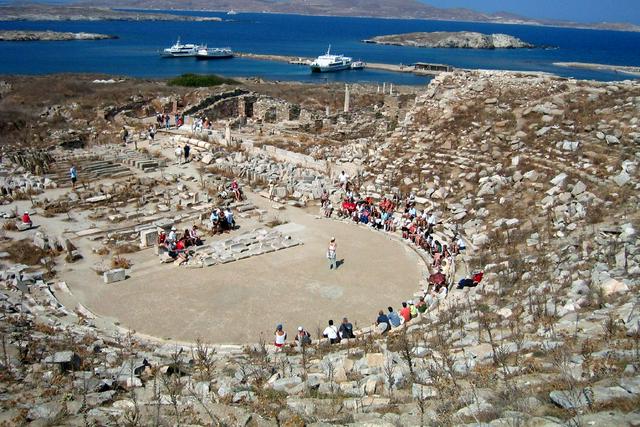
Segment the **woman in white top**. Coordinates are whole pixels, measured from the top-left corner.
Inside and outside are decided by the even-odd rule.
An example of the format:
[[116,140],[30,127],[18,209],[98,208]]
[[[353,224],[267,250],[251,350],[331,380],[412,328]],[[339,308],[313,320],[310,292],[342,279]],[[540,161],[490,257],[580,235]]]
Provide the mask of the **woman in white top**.
[[274,346],[275,344],[276,348],[281,349],[285,344],[287,336],[286,332],[283,331],[283,326],[279,323],[276,328]]

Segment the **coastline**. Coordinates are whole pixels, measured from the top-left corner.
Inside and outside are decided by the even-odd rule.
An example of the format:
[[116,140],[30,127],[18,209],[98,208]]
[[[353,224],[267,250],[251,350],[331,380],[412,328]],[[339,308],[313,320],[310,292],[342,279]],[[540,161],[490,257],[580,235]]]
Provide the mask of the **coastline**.
[[107,40],[118,39],[118,36],[114,35],[82,32],[66,32],[44,31],[10,30],[0,30],[0,41],[9,42],[51,41],[80,41]]
[[18,22],[67,21],[161,21],[210,22],[223,22],[221,17],[202,17],[191,15],[180,15],[173,13],[157,13],[144,9],[138,9],[126,11],[113,8],[97,7],[57,6],[36,5],[32,6],[12,6],[0,5],[0,22]]
[[[269,54],[258,54],[247,52],[234,52],[237,57],[266,61],[279,62],[283,62],[295,65],[304,66],[311,62],[314,58],[301,57],[297,56],[273,55]],[[433,71],[416,69],[414,65],[406,65],[382,63],[371,63],[367,62],[365,68],[389,72],[406,73],[412,73],[419,76],[434,76],[439,75],[442,71]]]
[[[469,23],[480,24],[515,25],[549,28],[570,29],[640,33],[640,25],[637,25],[632,28],[603,28],[595,26],[590,26],[586,24],[566,25],[560,25],[548,23],[516,20],[508,20],[500,21],[490,20],[484,21],[476,20],[456,19],[434,18],[407,16],[379,16],[365,15],[317,14],[294,12],[251,11],[240,10],[236,10],[236,15],[243,14],[293,15],[298,16],[329,17],[338,18],[355,18],[370,19],[393,20],[428,21]],[[201,9],[181,9],[147,8],[141,9],[137,8],[133,9],[127,8],[114,8],[113,10],[163,12],[182,12],[221,13],[226,14],[229,10]]]
[[621,73],[640,77],[640,66],[624,66],[604,64],[591,63],[575,62],[554,62],[553,65],[555,66],[567,68],[584,69],[598,71],[612,71],[617,73]]

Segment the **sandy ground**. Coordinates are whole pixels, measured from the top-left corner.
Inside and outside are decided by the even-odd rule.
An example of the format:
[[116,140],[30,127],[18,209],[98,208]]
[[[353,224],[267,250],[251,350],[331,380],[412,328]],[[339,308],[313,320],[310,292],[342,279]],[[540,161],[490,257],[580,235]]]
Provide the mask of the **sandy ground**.
[[[414,252],[384,234],[361,227],[330,220],[320,219],[299,209],[288,208],[286,214],[290,222],[279,227],[282,231],[303,241],[304,245],[227,264],[199,269],[190,269],[160,263],[151,249],[127,256],[135,262],[130,277],[122,282],[104,285],[100,277],[86,268],[73,268],[62,275],[75,297],[82,303],[97,314],[111,318],[122,326],[160,338],[190,341],[201,338],[208,342],[223,343],[256,342],[262,330],[269,338],[277,323],[283,323],[292,336],[297,325],[303,325],[315,334],[317,327],[324,328],[329,317],[337,321],[347,315],[357,326],[367,326],[373,322],[379,309],[392,305],[396,306],[415,292],[419,278],[418,259]],[[337,270],[330,272],[325,255],[326,244],[332,235],[338,240],[338,260],[344,260]]]

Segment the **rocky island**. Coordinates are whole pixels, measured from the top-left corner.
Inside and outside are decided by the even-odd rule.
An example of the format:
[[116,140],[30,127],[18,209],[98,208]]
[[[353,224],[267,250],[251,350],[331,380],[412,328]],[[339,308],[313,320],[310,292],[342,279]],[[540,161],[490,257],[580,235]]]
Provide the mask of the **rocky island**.
[[0,41],[61,41],[84,40],[96,40],[117,39],[118,37],[114,35],[81,32],[77,33],[69,32],[39,31],[29,31],[16,30],[12,31],[0,31]]
[[428,48],[453,48],[476,49],[504,49],[533,48],[533,45],[513,36],[502,34],[485,34],[474,32],[416,32],[412,33],[397,34],[378,36],[363,41],[367,43]]

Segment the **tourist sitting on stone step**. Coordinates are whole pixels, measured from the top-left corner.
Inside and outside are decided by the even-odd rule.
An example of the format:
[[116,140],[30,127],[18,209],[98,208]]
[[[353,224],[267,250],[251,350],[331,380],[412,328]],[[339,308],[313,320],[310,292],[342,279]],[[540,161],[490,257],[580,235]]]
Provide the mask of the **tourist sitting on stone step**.
[[385,334],[389,331],[390,327],[390,321],[388,317],[384,314],[383,310],[380,310],[377,318],[375,324],[377,328],[379,333]]
[[283,331],[283,326],[280,324],[278,324],[275,331],[274,336],[275,334],[274,344],[277,350],[279,350],[283,348],[286,342],[287,336],[286,332]]
[[184,233],[181,239],[184,243],[185,247],[193,246],[196,243],[192,242],[190,231],[189,229],[185,229],[184,232]]
[[22,217],[22,224],[27,225],[30,227],[34,226],[33,225],[33,224],[28,211],[25,211]]
[[422,314],[425,313],[428,307],[425,301],[425,297],[423,296],[421,297],[420,297],[418,302],[417,302],[415,306],[418,311],[418,312]]
[[433,255],[433,262],[432,266],[435,268],[439,268],[441,266],[442,260],[442,255],[440,251],[436,251]]
[[157,244],[160,246],[167,246],[167,236],[164,230],[161,230],[159,234],[158,233]]
[[349,322],[347,317],[344,317],[340,326],[339,331],[339,335],[341,339],[348,339],[355,338],[355,336],[353,332],[353,325]]
[[428,283],[433,285],[438,288],[446,283],[446,276],[442,271],[441,269],[438,269],[438,271],[432,274],[428,277]]
[[220,214],[218,209],[214,208],[211,213],[210,218],[209,218],[211,226],[211,230],[215,233],[219,232],[220,222]]
[[324,204],[323,206],[324,216],[328,218],[331,217],[331,216],[333,212],[333,206],[332,204],[328,199]]
[[367,225],[369,222],[369,212],[367,209],[363,209],[360,214],[360,223]]
[[399,313],[402,317],[404,320],[404,322],[407,322],[411,320],[411,310],[408,305],[407,302],[402,302],[402,308]]
[[189,232],[191,241],[193,245],[200,246],[203,244],[203,243],[199,236],[197,225],[194,224]]
[[176,232],[177,230],[175,226],[172,226],[169,234],[166,239],[168,243],[176,243],[178,239],[177,238],[177,234]]
[[397,312],[394,311],[392,307],[388,306],[388,312],[387,316],[391,326],[393,327],[397,327],[401,325],[402,321],[400,317]]
[[375,210],[372,215],[373,215],[373,219],[371,223],[372,227],[378,230],[382,230],[383,228],[383,222],[381,213],[377,210]]
[[231,190],[233,191],[236,201],[242,201],[243,199],[243,195],[238,182],[235,178],[231,184]]
[[344,172],[346,171],[341,171],[341,172],[338,178],[340,186],[341,187],[346,189],[349,179],[349,175]]
[[411,226],[411,222],[410,220],[405,218],[403,221],[401,228],[402,233],[402,237],[405,239],[408,239],[409,237],[409,230]]
[[383,231],[389,232],[392,230],[393,226],[393,217],[387,212],[383,212],[382,214],[382,218],[381,218],[383,226]]
[[448,290],[446,286],[442,286],[439,288],[435,287],[425,294],[424,299],[426,304],[428,308],[426,309],[430,310],[434,308],[440,300],[443,300],[446,296]]
[[334,325],[334,324],[333,320],[329,320],[328,325],[323,332],[324,337],[329,339],[330,343],[331,344],[335,344],[340,342],[340,338],[338,334],[338,330]]
[[354,223],[359,223],[360,219],[360,218],[359,214],[357,210],[354,210],[352,213],[351,218]]
[[168,255],[175,260],[182,264],[188,261],[189,257],[184,240],[180,239],[174,242],[167,242]]
[[234,229],[236,224],[235,223],[234,217],[232,212],[230,208],[228,206],[224,211],[224,215],[226,220],[227,226],[230,229]]
[[418,315],[418,311],[413,302],[413,300],[409,300],[408,303],[410,311],[411,318],[416,318]]
[[321,196],[321,204],[323,205],[327,202],[329,201],[329,195],[326,189],[323,189]]
[[302,326],[298,326],[298,331],[295,337],[296,342],[299,347],[309,345],[311,344],[311,338],[309,332],[305,330]]

